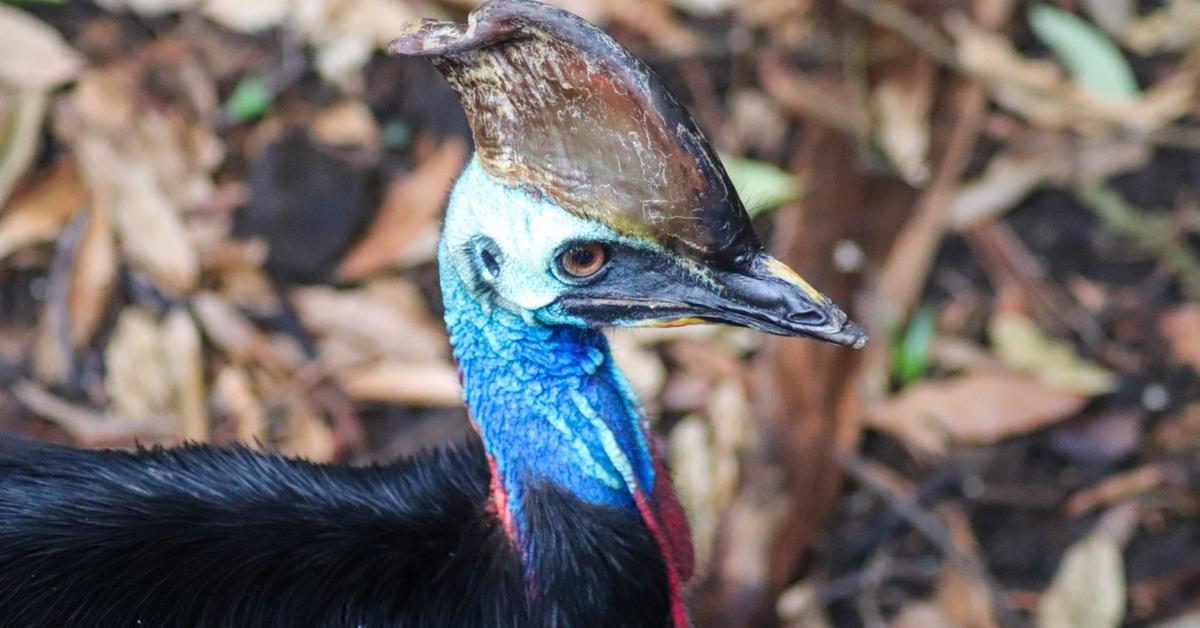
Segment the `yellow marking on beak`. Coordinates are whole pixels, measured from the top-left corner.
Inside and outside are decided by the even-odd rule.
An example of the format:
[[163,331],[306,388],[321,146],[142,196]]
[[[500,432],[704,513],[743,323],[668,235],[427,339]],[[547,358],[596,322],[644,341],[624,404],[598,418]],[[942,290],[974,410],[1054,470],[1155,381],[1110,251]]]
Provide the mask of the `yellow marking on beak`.
[[773,275],[799,287],[811,298],[818,303],[824,303],[829,300],[821,293],[813,287],[791,268],[774,257],[768,257],[766,261],[766,267]]
[[694,317],[683,317],[675,319],[656,321],[655,320],[645,321],[643,326],[647,327],[662,328],[669,328],[686,326],[698,324],[704,324],[707,322],[702,319]]

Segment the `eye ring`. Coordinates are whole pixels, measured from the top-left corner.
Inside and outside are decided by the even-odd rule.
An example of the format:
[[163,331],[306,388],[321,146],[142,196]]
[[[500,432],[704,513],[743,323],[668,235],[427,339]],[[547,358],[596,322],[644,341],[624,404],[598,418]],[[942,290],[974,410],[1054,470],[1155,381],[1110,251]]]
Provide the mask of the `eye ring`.
[[597,279],[607,267],[611,257],[610,250],[603,244],[595,242],[578,242],[567,245],[557,256],[556,263],[560,275],[569,282],[593,281]]

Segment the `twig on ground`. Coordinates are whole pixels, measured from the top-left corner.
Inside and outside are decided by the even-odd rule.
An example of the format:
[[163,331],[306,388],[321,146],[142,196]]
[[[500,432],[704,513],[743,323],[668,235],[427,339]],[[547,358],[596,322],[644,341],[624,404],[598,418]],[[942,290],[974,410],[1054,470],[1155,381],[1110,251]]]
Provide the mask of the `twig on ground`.
[[991,278],[997,290],[1002,290],[1006,285],[1016,287],[1034,317],[1043,328],[1061,331],[1070,330],[1077,334],[1090,350],[1098,353],[1108,339],[1104,330],[1094,318],[1071,298],[1070,293],[1055,283],[1042,263],[1027,249],[1013,230],[1002,222],[988,221],[966,233],[967,240],[984,270]]
[[987,587],[994,608],[1000,616],[1002,626],[1022,626],[1026,624],[1008,603],[1003,590],[995,581],[982,563],[975,557],[962,552],[955,546],[951,532],[938,516],[925,509],[913,499],[895,490],[893,483],[882,477],[879,469],[872,467],[871,463],[856,454],[843,453],[838,456],[839,466],[862,486],[880,498],[944,556]]
[[877,0],[838,0],[842,5],[877,25],[895,32],[908,40],[911,44],[945,65],[957,68],[958,62],[951,42],[936,30],[930,27],[922,20],[898,5]]

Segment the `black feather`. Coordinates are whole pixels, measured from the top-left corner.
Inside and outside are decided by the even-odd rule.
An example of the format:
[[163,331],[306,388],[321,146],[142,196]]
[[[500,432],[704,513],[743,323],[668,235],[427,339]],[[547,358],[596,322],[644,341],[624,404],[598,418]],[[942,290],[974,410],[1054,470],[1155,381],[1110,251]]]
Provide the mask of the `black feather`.
[[585,503],[552,484],[533,484],[525,501],[535,564],[530,574],[489,505],[489,470],[481,445],[475,441],[388,466],[354,468],[315,464],[252,451],[192,446],[172,450],[88,451],[53,447],[19,450],[0,459],[0,626],[27,627],[423,627],[657,627],[669,625],[665,570],[653,539],[636,513]]

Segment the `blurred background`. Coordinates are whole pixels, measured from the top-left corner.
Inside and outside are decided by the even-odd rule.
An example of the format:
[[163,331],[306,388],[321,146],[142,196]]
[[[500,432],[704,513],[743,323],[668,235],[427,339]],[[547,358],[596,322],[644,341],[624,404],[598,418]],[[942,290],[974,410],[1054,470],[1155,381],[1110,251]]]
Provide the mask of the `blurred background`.
[[[699,327],[615,333],[612,342],[666,442],[703,566],[691,589],[698,627],[1200,627],[1200,0],[567,0],[557,3],[603,26],[659,72],[711,137],[774,251],[869,327],[874,341],[860,352],[735,330]],[[433,257],[444,196],[470,148],[469,129],[451,92],[427,61],[386,58],[380,50],[413,18],[465,16],[471,0],[4,0],[0,13],[0,434],[91,447],[193,441],[250,443],[311,459],[359,464],[392,459],[466,435],[468,429],[442,324]]]

